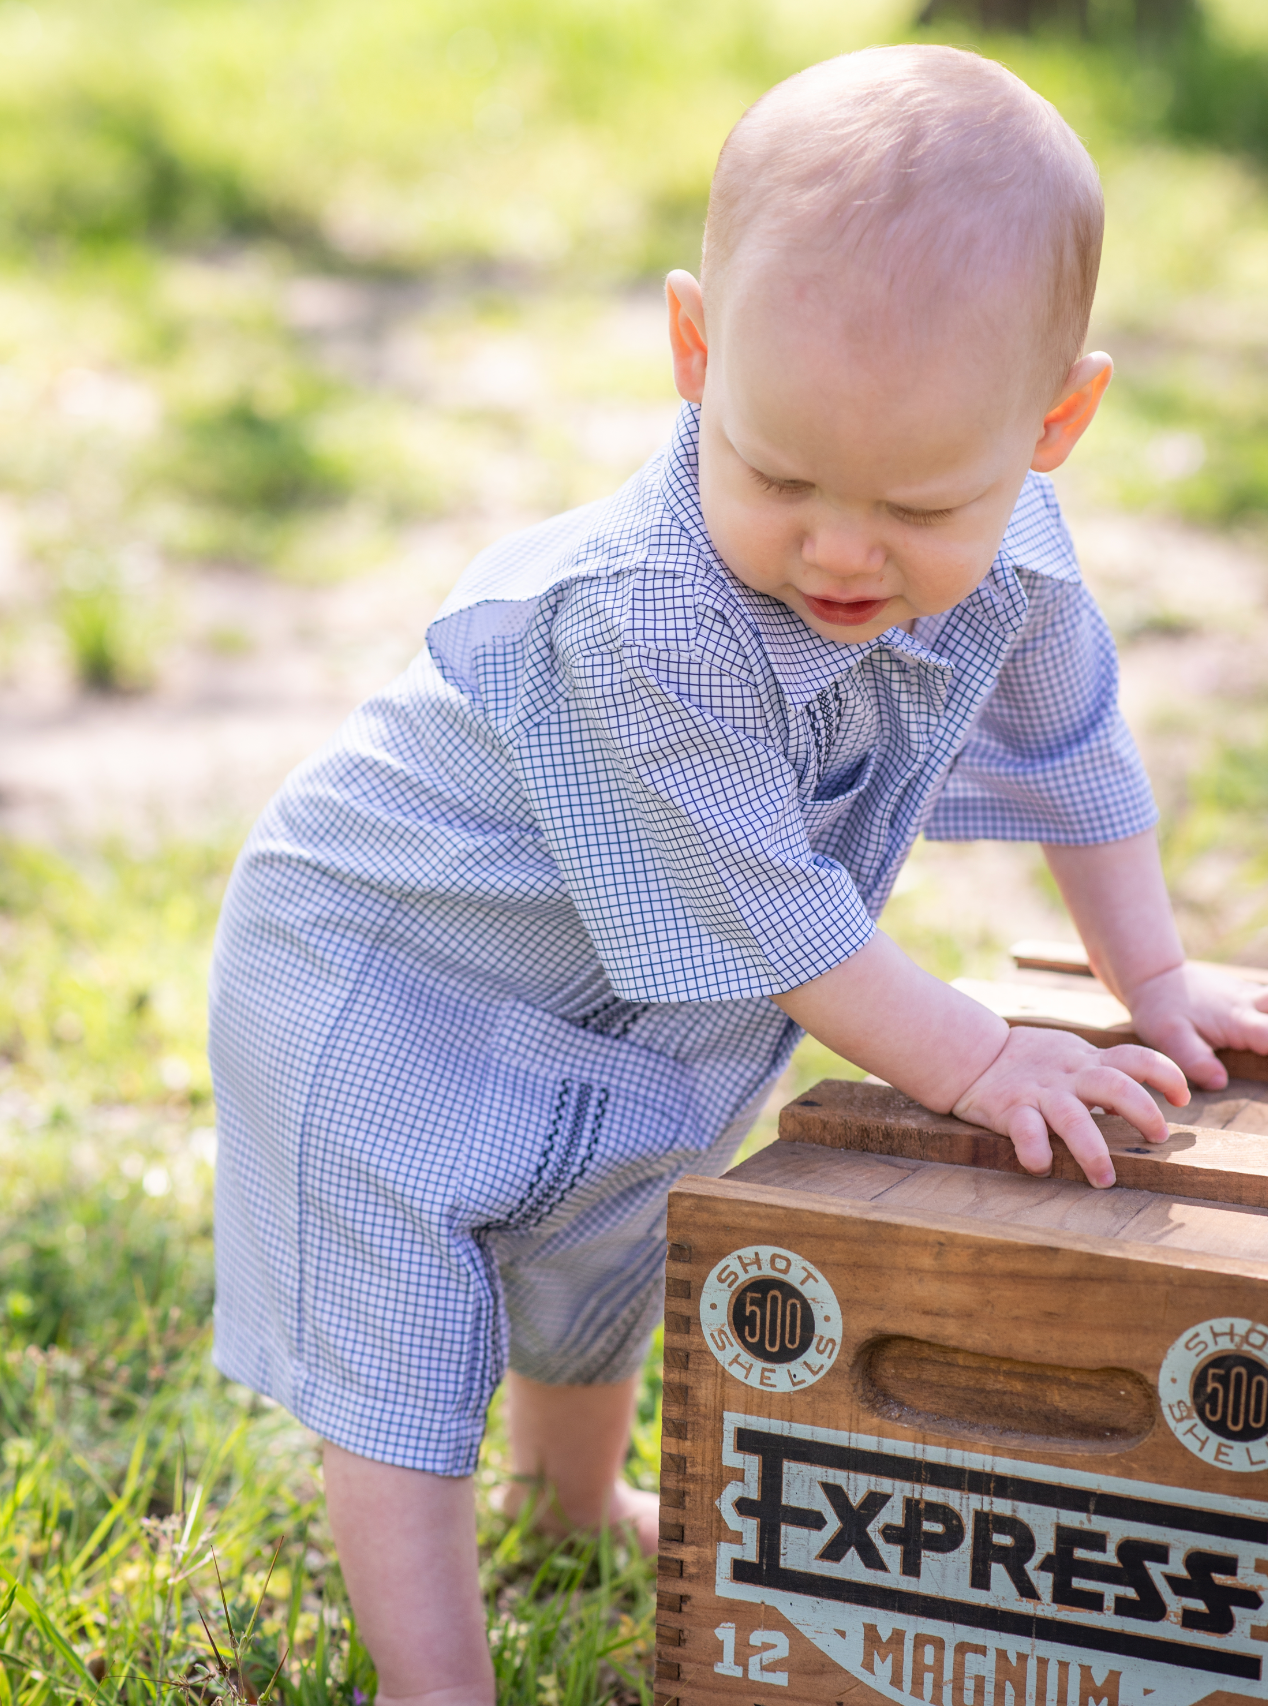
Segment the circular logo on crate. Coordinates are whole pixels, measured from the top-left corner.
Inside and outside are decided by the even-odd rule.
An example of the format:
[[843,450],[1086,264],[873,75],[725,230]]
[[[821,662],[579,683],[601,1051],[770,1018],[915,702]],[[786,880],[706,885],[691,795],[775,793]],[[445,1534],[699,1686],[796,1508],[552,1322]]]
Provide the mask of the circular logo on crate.
[[841,1337],[841,1313],[835,1294],[825,1278],[794,1252],[775,1246],[755,1245],[732,1252],[713,1268],[702,1287],[699,1315],[707,1344],[726,1372],[751,1388],[787,1393],[816,1383],[836,1361]]
[[1169,1349],[1159,1372],[1159,1392],[1164,1416],[1178,1440],[1195,1455],[1219,1467],[1244,1473],[1268,1469],[1268,1325],[1232,1317],[1211,1319],[1189,1329]]

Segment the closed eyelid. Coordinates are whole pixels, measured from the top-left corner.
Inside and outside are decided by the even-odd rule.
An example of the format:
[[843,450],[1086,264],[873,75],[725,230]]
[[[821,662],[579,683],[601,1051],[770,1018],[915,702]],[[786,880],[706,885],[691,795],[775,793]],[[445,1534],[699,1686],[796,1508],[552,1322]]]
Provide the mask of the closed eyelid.
[[932,525],[950,518],[957,512],[954,508],[923,510],[910,509],[898,504],[890,504],[886,506],[897,519],[918,526]]
[[745,464],[750,474],[764,489],[794,495],[801,495],[814,489],[810,482],[798,480],[781,480],[768,475],[749,464]]

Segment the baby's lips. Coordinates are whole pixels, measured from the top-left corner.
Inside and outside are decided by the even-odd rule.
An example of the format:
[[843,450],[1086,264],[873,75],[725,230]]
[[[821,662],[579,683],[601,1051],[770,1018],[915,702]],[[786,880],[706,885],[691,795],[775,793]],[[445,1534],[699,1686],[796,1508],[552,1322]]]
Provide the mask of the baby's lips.
[[888,596],[852,601],[840,601],[814,597],[804,594],[807,606],[819,619],[834,625],[849,627],[865,625],[879,615],[889,601]]

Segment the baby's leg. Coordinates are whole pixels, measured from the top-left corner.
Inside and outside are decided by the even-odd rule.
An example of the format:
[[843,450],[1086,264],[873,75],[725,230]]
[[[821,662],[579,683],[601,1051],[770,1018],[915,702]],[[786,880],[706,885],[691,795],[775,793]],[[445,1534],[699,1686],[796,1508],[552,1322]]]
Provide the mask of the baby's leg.
[[506,1382],[508,1423],[514,1481],[507,1492],[504,1508],[513,1515],[529,1496],[537,1495],[536,1525],[551,1533],[598,1529],[606,1525],[631,1524],[644,1554],[655,1553],[658,1542],[658,1495],[631,1487],[622,1477],[639,1385],[639,1375],[612,1385],[547,1385],[510,1372]]
[[378,1706],[494,1706],[495,1692],[478,1579],[473,1478],[447,1477],[374,1462],[326,1442],[323,1455],[327,1503],[337,1551],[360,1632],[376,1664],[379,1682]]

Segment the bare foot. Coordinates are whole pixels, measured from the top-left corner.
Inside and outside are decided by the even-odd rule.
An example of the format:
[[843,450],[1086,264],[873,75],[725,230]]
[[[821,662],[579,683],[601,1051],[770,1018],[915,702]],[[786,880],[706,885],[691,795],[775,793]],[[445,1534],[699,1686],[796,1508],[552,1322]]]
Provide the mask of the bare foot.
[[376,1697],[375,1706],[487,1706],[493,1697],[489,1690],[491,1684],[475,1684],[441,1688],[416,1695],[392,1697],[380,1692]]
[[659,1550],[659,1494],[634,1487],[622,1480],[615,1484],[609,1509],[609,1522],[616,1527],[624,1525],[631,1529],[642,1556],[654,1556]]
[[[516,1479],[496,1490],[491,1499],[494,1508],[513,1520],[531,1499],[536,1499],[531,1525],[546,1536],[563,1539],[574,1533],[593,1533],[598,1523],[570,1520],[550,1491],[529,1480]],[[606,1523],[613,1529],[629,1529],[641,1555],[652,1556],[659,1550],[659,1494],[632,1487],[622,1479],[613,1484],[607,1504]]]

